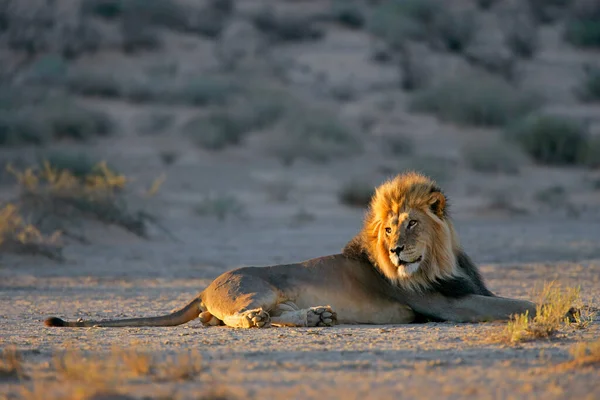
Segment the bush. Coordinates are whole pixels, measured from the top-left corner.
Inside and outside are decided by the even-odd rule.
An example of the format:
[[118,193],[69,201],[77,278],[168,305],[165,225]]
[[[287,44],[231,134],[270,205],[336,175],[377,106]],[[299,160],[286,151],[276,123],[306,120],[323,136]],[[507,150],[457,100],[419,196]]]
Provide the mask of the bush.
[[293,113],[289,113],[284,119],[277,136],[268,142],[268,151],[279,158],[284,165],[291,165],[296,160],[302,158],[317,162],[325,162],[336,156],[356,154],[362,150],[362,144],[350,128],[331,113],[323,110],[310,107],[304,110],[296,109]]
[[504,41],[507,46],[516,57],[527,59],[532,58],[537,50],[539,45],[539,37],[537,28],[534,22],[526,15],[519,15],[517,10],[514,10],[515,14],[512,18],[512,20],[508,25],[504,27]]
[[572,119],[553,115],[534,115],[525,118],[507,130],[508,137],[516,141],[528,155],[538,162],[545,164],[565,165],[582,163],[582,158],[590,139],[588,131],[584,125]]
[[106,136],[112,133],[114,128],[112,120],[105,113],[80,106],[68,99],[60,98],[48,98],[45,102],[22,107],[16,110],[0,110],[0,145],[9,145],[26,143],[39,144],[46,143],[54,139],[61,139],[66,138],[78,140],[87,140],[95,136]]
[[538,22],[546,24],[551,23],[560,18],[564,14],[564,10],[572,0],[527,0],[528,10]]
[[472,142],[465,146],[462,151],[462,154],[467,166],[476,171],[484,173],[496,173],[515,174],[519,172],[520,168],[524,161],[523,155],[518,148],[515,148],[499,141],[485,140]]
[[564,35],[566,40],[576,46],[583,47],[600,47],[600,5],[597,1],[579,0],[574,3],[569,17],[565,25]]
[[90,15],[104,18],[108,19],[112,19],[118,17],[122,15],[124,6],[125,0],[83,0],[81,4],[81,12],[85,15]]
[[182,132],[187,136],[191,138],[194,143],[203,148],[210,150],[220,150],[232,145],[236,145],[240,143],[245,133],[249,131],[249,125],[244,116],[226,111],[214,112],[207,116],[196,117],[187,122],[182,128]]
[[260,31],[267,35],[273,40],[286,42],[314,40],[320,39],[325,34],[322,30],[315,27],[313,19],[306,17],[301,17],[290,14],[283,14],[274,12],[271,8],[267,8],[253,16],[252,20],[255,27]]
[[435,22],[434,29],[434,41],[442,44],[443,48],[449,51],[459,53],[465,50],[474,38],[478,28],[477,22],[473,13],[464,11],[462,12],[446,12],[440,13]]
[[529,113],[537,108],[540,102],[537,96],[530,93],[524,93],[500,79],[491,76],[483,75],[478,76],[474,75],[465,78],[448,80],[418,93],[414,96],[410,104],[410,109],[414,111],[432,113],[445,120],[467,125],[487,127],[502,126],[516,119]]
[[332,9],[333,18],[342,25],[354,29],[360,29],[365,25],[366,19],[365,15],[358,2],[351,0],[337,0],[333,2]]
[[362,180],[357,179],[353,179],[344,184],[338,192],[338,198],[340,203],[351,207],[366,208],[370,203],[372,197],[375,192],[374,185]]
[[435,23],[443,11],[441,3],[435,0],[385,0],[376,7],[371,14],[368,20],[368,28],[374,35],[382,39],[392,47],[395,48],[408,38],[413,39],[425,39],[431,32]]
[[581,100],[588,102],[600,102],[600,67],[596,66],[591,66],[586,68],[585,72],[585,76],[580,86],[576,89],[576,93]]
[[38,165],[40,169],[43,169],[47,164],[49,168],[59,171],[68,171],[70,174],[79,179],[83,179],[88,176],[95,176],[98,172],[96,168],[100,161],[93,161],[90,156],[84,153],[80,153],[64,151],[54,151],[52,152],[38,155]]

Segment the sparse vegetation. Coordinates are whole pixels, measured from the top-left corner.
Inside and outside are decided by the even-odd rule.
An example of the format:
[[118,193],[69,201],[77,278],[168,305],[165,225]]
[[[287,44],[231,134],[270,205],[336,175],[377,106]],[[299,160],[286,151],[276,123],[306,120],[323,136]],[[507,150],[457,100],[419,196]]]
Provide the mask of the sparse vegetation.
[[581,0],[576,0],[570,8],[570,14],[566,22],[564,34],[566,40],[576,46],[583,47],[600,47],[600,5],[597,1]]
[[235,196],[226,194],[208,194],[204,198],[193,210],[200,216],[215,216],[220,220],[224,220],[231,216],[241,218],[245,218],[245,206]]
[[194,117],[182,127],[182,133],[193,141],[198,146],[208,150],[221,150],[229,146],[240,144],[244,135],[251,128],[246,120],[242,116],[224,111],[216,111],[206,116]]
[[528,10],[539,23],[547,24],[555,22],[558,19],[564,14],[566,8],[571,2],[571,0],[527,0]]
[[548,164],[583,164],[590,136],[585,125],[573,119],[552,115],[545,115],[539,114],[526,117],[507,130],[507,135],[521,146],[523,150],[539,163]]
[[580,292],[579,288],[567,288],[563,290],[560,285],[555,282],[551,282],[544,285],[544,288],[539,292],[536,310],[536,315],[532,318],[527,313],[514,316],[499,335],[493,337],[491,341],[498,341],[511,344],[527,341],[547,338],[552,336],[558,331],[569,324],[569,314],[574,304],[578,302]]
[[100,172],[97,168],[100,161],[93,160],[91,156],[85,153],[80,152],[60,151],[53,151],[49,152],[45,152],[38,155],[38,168],[44,168],[46,162],[53,170],[60,171],[67,171],[75,177],[81,180],[85,180],[87,176],[92,176]]
[[174,123],[176,118],[173,114],[166,112],[155,111],[157,112],[144,113],[140,116],[137,121],[136,126],[136,130],[139,134],[148,135],[155,135],[163,132],[170,128]]
[[498,140],[480,140],[473,141],[464,146],[462,152],[464,160],[470,168],[476,171],[486,173],[494,173],[517,174],[525,160],[524,156],[518,148],[509,145]]
[[585,66],[585,76],[580,86],[576,90],[578,97],[582,100],[588,102],[600,102],[600,66]]
[[539,99],[534,94],[522,92],[500,79],[485,75],[480,75],[446,81],[417,93],[411,103],[411,109],[415,111],[433,113],[443,120],[469,125],[488,127],[502,126],[536,109],[539,104]]
[[352,179],[343,185],[338,193],[338,198],[341,204],[343,204],[352,207],[366,208],[369,204],[372,197],[375,191],[375,186],[372,184],[363,180],[357,179]]

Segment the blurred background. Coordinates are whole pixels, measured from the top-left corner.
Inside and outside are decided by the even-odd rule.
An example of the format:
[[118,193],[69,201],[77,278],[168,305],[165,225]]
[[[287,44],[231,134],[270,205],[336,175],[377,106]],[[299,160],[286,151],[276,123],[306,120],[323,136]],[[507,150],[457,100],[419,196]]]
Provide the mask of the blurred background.
[[[190,271],[190,265],[204,264],[207,277],[235,264],[293,261],[336,252],[360,229],[361,217],[374,187],[387,178],[411,168],[433,177],[448,193],[464,244],[480,262],[589,258],[599,255],[593,240],[600,211],[600,0],[279,0],[0,0],[0,161],[7,166],[0,175],[0,238],[7,253],[36,253],[56,260],[84,254],[90,261],[121,259],[129,270],[146,269],[149,258],[163,269]],[[549,236],[526,246],[518,237]]]

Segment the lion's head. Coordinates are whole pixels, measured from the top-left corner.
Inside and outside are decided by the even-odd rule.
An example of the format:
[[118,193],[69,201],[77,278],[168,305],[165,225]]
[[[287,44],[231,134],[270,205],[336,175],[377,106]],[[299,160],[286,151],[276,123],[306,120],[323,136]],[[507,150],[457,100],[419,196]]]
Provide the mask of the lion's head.
[[447,199],[435,182],[420,174],[411,172],[399,175],[379,186],[371,200],[361,233],[346,248],[355,254],[358,247],[381,272],[393,282],[411,289],[421,289],[430,287],[435,281],[454,276],[457,272],[457,264],[456,255],[459,250],[459,246],[454,229],[447,213]]

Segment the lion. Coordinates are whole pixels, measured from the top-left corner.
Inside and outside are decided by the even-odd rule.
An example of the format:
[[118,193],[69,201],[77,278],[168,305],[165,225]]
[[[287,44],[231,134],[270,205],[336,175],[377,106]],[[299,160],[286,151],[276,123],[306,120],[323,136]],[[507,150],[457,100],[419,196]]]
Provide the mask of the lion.
[[437,321],[474,322],[509,319],[513,315],[528,312],[531,317],[536,313],[535,304],[528,301],[498,297],[487,288],[477,268],[461,248],[449,214],[447,198],[432,179],[414,172],[407,172],[385,182],[376,189],[366,213],[362,229],[344,248],[341,253],[317,258],[294,264],[240,268],[222,274],[186,306],[170,314],[155,317],[94,321],[65,321],[56,317],[46,319],[45,324],[52,327],[113,327],[176,326],[198,318],[206,326],[225,325],[238,328],[264,328],[273,326],[309,327],[342,324],[406,324],[424,319]]

